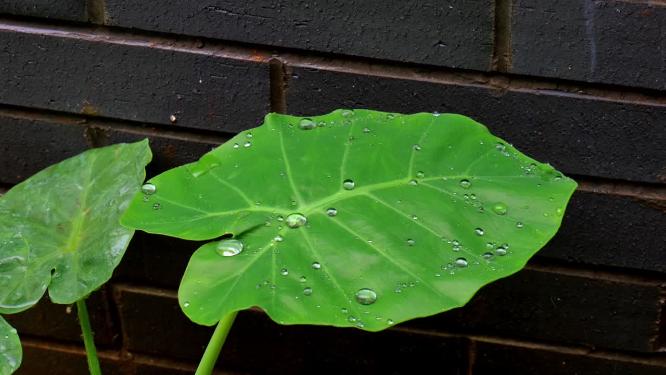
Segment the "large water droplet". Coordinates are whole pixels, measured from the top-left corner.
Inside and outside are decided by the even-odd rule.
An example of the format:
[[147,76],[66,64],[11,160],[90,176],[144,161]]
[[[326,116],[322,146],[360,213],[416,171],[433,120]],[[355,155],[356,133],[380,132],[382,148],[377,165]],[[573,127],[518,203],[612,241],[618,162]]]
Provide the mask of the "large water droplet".
[[314,121],[308,118],[303,118],[299,123],[299,127],[304,130],[308,130],[312,129],[316,127],[316,125]]
[[497,202],[499,203],[495,203],[492,208],[493,212],[498,215],[504,215],[506,214],[508,210],[507,205],[501,202]]
[[287,215],[286,221],[287,225],[291,228],[297,228],[302,226],[306,224],[307,222],[307,218],[303,215],[299,213],[293,213],[288,216]]
[[464,258],[457,258],[454,263],[457,267],[463,268],[468,266],[468,261]]
[[312,268],[316,270],[322,269],[321,268],[321,264],[318,262],[313,262],[312,264]]
[[374,303],[377,299],[377,295],[375,291],[371,289],[367,288],[363,288],[363,289],[358,290],[355,295],[355,298],[357,302],[363,305],[369,305]]
[[471,187],[471,182],[467,179],[462,179],[459,184],[460,184],[461,187],[467,189]]
[[332,217],[336,216],[338,212],[337,209],[333,208],[329,208],[326,210],[326,214],[331,217]]
[[475,231],[475,234],[479,236],[483,236],[484,234],[484,230],[481,228],[475,228],[474,233]]
[[147,183],[143,185],[141,189],[142,192],[147,195],[151,195],[155,193],[157,189],[155,185],[151,183]]
[[343,181],[343,188],[346,190],[351,190],[355,188],[355,183],[354,181],[350,179],[347,179]]
[[218,254],[226,257],[233,256],[237,255],[243,251],[244,246],[242,242],[236,239],[227,239],[219,242],[217,246],[217,250]]
[[304,287],[303,293],[305,296],[309,296],[312,295],[312,288],[308,287],[306,287],[305,289]]

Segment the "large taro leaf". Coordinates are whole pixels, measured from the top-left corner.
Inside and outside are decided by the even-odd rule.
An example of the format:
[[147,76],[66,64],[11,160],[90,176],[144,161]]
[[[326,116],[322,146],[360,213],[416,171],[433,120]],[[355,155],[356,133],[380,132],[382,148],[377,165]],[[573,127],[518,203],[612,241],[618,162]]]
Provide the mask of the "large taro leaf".
[[0,198],[0,313],[13,313],[27,309],[37,302],[48,287],[51,300],[56,303],[71,304],[86,296],[108,280],[121,259],[134,232],[119,224],[119,219],[145,178],[145,165],[152,159],[147,140],[131,144],[120,144],[88,151],[47,168],[14,187]]
[[199,162],[176,168],[152,179],[146,189],[151,195],[138,194],[121,221],[132,228],[195,240],[214,239],[229,233],[235,238],[208,243],[193,254],[179,289],[180,306],[192,321],[210,326],[228,313],[254,306],[262,307],[275,321],[285,324],[318,324],[359,327],[373,332],[405,320],[434,314],[465,304],[481,286],[518,271],[557,231],[567,202],[577,184],[548,165],[536,162],[488,132],[487,128],[464,116],[428,114],[401,115],[365,110],[339,110],[327,115],[307,118],[268,114],[263,126],[242,133],[202,157]]
[[0,318],[0,375],[8,375],[15,371],[20,365],[22,358],[22,351],[19,337],[16,330],[7,323],[1,315]]

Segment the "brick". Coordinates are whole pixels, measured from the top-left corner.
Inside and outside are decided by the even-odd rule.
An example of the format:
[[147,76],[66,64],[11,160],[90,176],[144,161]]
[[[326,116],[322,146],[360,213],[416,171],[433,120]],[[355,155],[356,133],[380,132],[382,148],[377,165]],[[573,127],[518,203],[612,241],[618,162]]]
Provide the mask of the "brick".
[[[110,35],[103,32],[89,33],[85,30],[60,28],[48,29],[36,28],[19,23],[0,24],[0,43],[3,47],[0,56],[0,103],[2,103],[152,123],[231,132],[258,125],[269,108],[269,64],[225,55],[225,51],[208,51],[155,39],[138,39],[128,35]],[[176,121],[171,123],[172,114]]]
[[569,0],[550,2],[534,0],[514,0],[512,20],[512,72],[523,74],[641,87],[660,90],[666,89],[665,65],[666,39],[663,31],[666,27],[666,8],[663,4],[649,1],[603,1]]
[[666,257],[664,253],[666,246],[663,230],[666,226],[666,209],[663,202],[646,200],[631,197],[583,192],[578,191],[574,195],[569,205],[559,232],[537,256],[581,263],[662,272],[666,272]]
[[[16,375],[40,375],[44,374],[59,375],[74,375],[89,374],[85,353],[82,348],[78,350],[75,349],[63,350],[44,343],[36,344],[27,343],[23,342],[23,360],[21,366],[16,373]],[[102,373],[107,374],[115,374],[128,373],[123,371],[121,366],[117,358],[109,358],[101,357],[100,362]]]
[[150,139],[150,146],[153,153],[153,159],[147,168],[147,174],[148,178],[165,171],[182,165],[196,161],[204,154],[220,144],[218,139],[208,141],[200,139],[194,140],[190,140],[172,135],[168,135],[161,132],[157,129],[129,129],[131,128],[119,129],[95,124],[90,126],[95,132],[95,140],[96,146],[105,146],[119,143],[136,142],[146,138]]
[[640,360],[625,356],[605,356],[580,350],[563,350],[559,348],[513,346],[500,343],[493,343],[477,342],[475,359],[471,374],[493,374],[504,373],[516,375],[524,374],[559,375],[581,374],[590,375],[622,375],[629,374],[656,375],[666,373],[666,362],[662,356]]
[[86,141],[84,127],[71,124],[64,125],[42,120],[19,118],[12,117],[0,111],[0,182],[8,184],[15,184],[20,182],[52,164],[58,162],[82,152],[89,147]]
[[[60,375],[77,375],[89,373],[84,348],[80,347],[65,346],[48,342],[36,342],[23,340],[24,357],[23,362],[16,375],[41,375],[45,374]],[[117,352],[108,352],[98,351],[102,372],[105,374],[180,375],[193,374],[195,367],[191,364],[186,364],[164,359],[139,356],[129,356],[125,358],[120,357]]]
[[[37,337],[62,341],[82,343],[80,326],[78,321],[76,305],[63,305],[51,303],[47,294],[37,305],[21,313],[12,315],[5,315],[6,319],[15,327],[21,336]],[[91,326],[95,335],[95,344],[101,348],[113,346],[118,340],[113,323],[110,318],[111,314],[107,300],[107,292],[103,289],[92,294],[87,301],[87,305],[91,321]]]
[[107,12],[107,23],[111,25],[274,46],[416,63],[481,70],[489,70],[492,50],[493,16],[492,2],[476,0],[452,0],[444,4],[436,0],[405,1],[387,6],[382,0],[339,0],[310,2],[302,0],[234,2],[215,0],[203,3],[184,0],[172,0],[162,1],[158,10],[142,0],[106,0]]
[[180,240],[176,238],[150,234],[141,231],[137,231],[130,244],[121,263],[114,273],[114,281],[130,282],[134,283],[174,289],[178,287],[192,253],[201,246],[202,242]]
[[433,317],[411,321],[404,325],[458,333],[503,336],[632,351],[651,352],[658,349],[655,342],[659,325],[658,319],[662,305],[659,286],[638,282],[618,281],[603,279],[598,277],[569,275],[531,270],[523,270],[515,275],[482,288],[466,306]]
[[661,161],[666,160],[666,135],[662,125],[666,120],[666,107],[607,101],[555,92],[510,90],[503,91],[479,85],[428,82],[331,71],[311,68],[294,67],[286,95],[288,113],[298,115],[310,115],[326,113],[337,108],[367,108],[405,113],[438,111],[464,114],[484,123],[493,133],[514,144],[517,148],[540,161],[549,162],[566,173],[648,182],[663,182],[666,178],[666,172]]
[[[414,363],[430,368],[446,366],[448,373],[454,374],[465,372],[464,339],[438,337],[389,330],[381,333],[366,333],[359,330],[312,326],[280,326],[269,320],[266,315],[255,311],[245,311],[239,315],[221,354],[222,369],[255,373],[309,373],[313,372],[372,373],[406,373],[413,369]],[[174,296],[167,293],[146,292],[140,289],[119,287],[116,293],[126,336],[131,337],[127,343],[129,351],[184,357],[195,359],[201,355],[211,333],[211,329],[197,326],[187,320],[178,307]]]
[[7,14],[27,16],[47,18],[63,20],[78,21],[87,21],[86,0],[3,0],[0,4],[0,14],[4,13]]

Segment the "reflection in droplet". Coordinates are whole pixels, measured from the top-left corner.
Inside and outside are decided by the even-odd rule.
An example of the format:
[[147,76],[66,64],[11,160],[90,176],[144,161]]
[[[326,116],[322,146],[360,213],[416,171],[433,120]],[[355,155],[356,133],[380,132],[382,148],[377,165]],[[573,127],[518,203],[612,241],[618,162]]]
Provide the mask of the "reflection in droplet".
[[413,186],[417,186],[418,185],[418,181],[415,179],[413,179],[409,181],[409,185]]
[[475,228],[474,233],[475,231],[475,234],[479,236],[483,236],[484,234],[484,230],[481,228]]
[[461,187],[467,189],[471,187],[471,182],[467,179],[462,179],[459,184],[460,184]]
[[498,215],[504,215],[506,214],[508,210],[507,205],[501,202],[497,202],[499,203],[495,203],[492,208],[493,212]]
[[236,239],[227,239],[219,242],[216,249],[219,254],[226,257],[234,256],[242,252],[244,247],[243,243]]
[[468,261],[464,258],[457,258],[454,263],[457,267],[463,268],[468,266]]
[[287,276],[289,273],[287,269],[286,268],[282,268],[280,272],[281,275],[283,276]]
[[155,185],[151,183],[147,183],[143,185],[141,189],[142,192],[147,195],[151,195],[155,193],[156,191],[157,190]]
[[321,268],[321,264],[318,262],[313,262],[312,264],[312,268],[316,270],[322,269]]
[[354,181],[350,179],[347,179],[343,181],[343,188],[346,190],[351,190],[355,188],[355,183]]
[[312,295],[312,288],[308,287],[307,287],[303,289],[303,293],[305,296],[309,296]]
[[375,291],[371,289],[367,288],[363,288],[363,289],[358,290],[355,295],[356,301],[361,304],[364,305],[369,305],[374,303],[377,299],[377,295]]
[[493,257],[493,254],[489,252],[484,252],[486,253],[483,253],[482,257],[485,259],[489,259]]
[[306,224],[307,223],[307,219],[303,214],[297,213],[293,213],[286,217],[286,224],[291,228],[297,228],[302,226]]
[[316,125],[314,121],[308,118],[303,118],[299,123],[299,125],[300,129],[307,130],[308,130],[312,129],[316,127]]
[[336,216],[338,212],[337,209],[333,208],[329,208],[326,210],[326,214],[331,217],[332,217]]

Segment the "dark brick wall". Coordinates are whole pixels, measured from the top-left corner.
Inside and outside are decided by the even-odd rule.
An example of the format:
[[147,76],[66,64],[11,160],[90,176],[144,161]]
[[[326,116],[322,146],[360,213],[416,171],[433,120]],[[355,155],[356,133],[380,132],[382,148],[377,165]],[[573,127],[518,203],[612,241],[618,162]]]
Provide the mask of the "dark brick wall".
[[[527,153],[572,175],[580,182],[559,234],[520,273],[484,288],[464,308],[409,322],[377,334],[325,327],[275,325],[260,311],[241,312],[225,347],[220,368],[227,373],[411,373],[424,367],[445,374],[666,374],[666,28],[666,2],[651,0],[566,0],[424,1],[298,0],[212,1],[164,0],[158,3],[138,0],[0,0],[0,193],[45,167],[88,148],[149,137],[155,156],[149,175],[193,161],[240,130],[257,126],[265,113],[317,114],[341,107],[360,107],[402,112],[432,111],[461,113],[474,117]],[[177,307],[176,290],[188,258],[200,244],[138,233],[110,283],[92,295],[90,311],[105,374],[192,374],[212,330],[190,323]],[[86,364],[74,309],[44,301],[32,310],[8,317],[22,335],[26,354],[21,374],[86,374]]]

